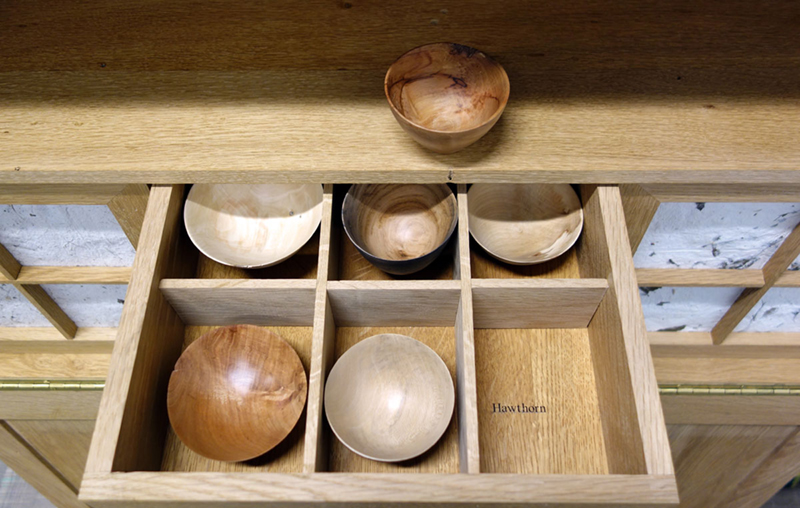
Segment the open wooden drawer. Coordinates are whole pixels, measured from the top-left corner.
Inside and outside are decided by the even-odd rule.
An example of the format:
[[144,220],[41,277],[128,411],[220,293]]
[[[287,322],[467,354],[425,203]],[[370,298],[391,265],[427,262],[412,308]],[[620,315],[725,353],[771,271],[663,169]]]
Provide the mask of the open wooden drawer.
[[[396,503],[579,506],[670,506],[678,503],[675,477],[639,300],[619,192],[616,187],[582,187],[585,227],[577,246],[562,258],[542,265],[512,268],[494,261],[469,240],[466,185],[458,186],[459,227],[448,252],[412,280],[391,280],[360,257],[341,231],[337,205],[344,189],[326,184],[321,232],[295,258],[268,270],[249,272],[221,267],[198,253],[185,236],[182,222],[183,186],[153,186],[80,496],[93,507],[276,506],[304,503],[330,506],[357,503],[392,505]],[[296,348],[310,376],[306,413],[286,441],[265,456],[246,463],[226,464],[194,455],[173,435],[166,414],[166,383],[182,348],[209,327],[246,322],[271,327]],[[322,396],[326,375],[337,356],[364,337],[391,331],[409,335],[433,347],[449,367],[457,387],[456,415],[441,441],[423,456],[402,464],[376,463],[354,455],[335,439],[324,420]]]

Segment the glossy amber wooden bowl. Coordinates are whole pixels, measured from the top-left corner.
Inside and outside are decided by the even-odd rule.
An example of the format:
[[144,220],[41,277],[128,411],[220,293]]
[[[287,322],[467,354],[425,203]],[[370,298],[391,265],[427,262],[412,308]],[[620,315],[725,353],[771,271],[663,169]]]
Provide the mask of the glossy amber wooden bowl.
[[456,198],[448,186],[443,184],[423,185],[368,184],[352,186],[345,197],[342,208],[342,220],[346,234],[365,258],[378,268],[392,274],[404,275],[416,272],[426,267],[440,255],[456,227],[458,214]]
[[246,325],[238,325],[218,328],[204,335],[188,346],[179,359],[169,380],[167,403],[169,419],[176,434],[185,445],[197,453],[213,460],[226,461],[244,461],[263,455],[283,440],[295,426],[303,411],[307,394],[306,374],[300,359],[294,349],[278,335],[261,327]]
[[455,152],[469,146],[487,133],[499,119],[508,101],[510,88],[508,76],[501,65],[480,51],[466,46],[450,43],[437,43],[423,46],[410,50],[391,65],[385,77],[385,93],[395,117],[405,131],[416,141],[432,151],[445,154]]
[[566,252],[578,240],[583,224],[583,214],[579,198],[569,184],[550,185],[544,184],[475,184],[468,190],[469,216],[469,230],[475,240],[491,255],[507,263],[521,265],[541,263],[552,259]]
[[442,360],[432,349],[413,338],[397,334],[380,334],[363,340],[346,351],[338,360],[329,374],[325,389],[324,403],[326,416],[335,435],[349,448],[356,453],[372,460],[390,462],[408,460],[425,452],[439,440],[449,425],[454,409],[454,387],[450,372]]
[[322,185],[316,184],[195,184],[189,193],[184,210],[184,220],[189,237],[198,249],[209,258],[226,265],[247,268],[261,268],[280,263],[293,255],[309,240],[320,224],[322,212]]

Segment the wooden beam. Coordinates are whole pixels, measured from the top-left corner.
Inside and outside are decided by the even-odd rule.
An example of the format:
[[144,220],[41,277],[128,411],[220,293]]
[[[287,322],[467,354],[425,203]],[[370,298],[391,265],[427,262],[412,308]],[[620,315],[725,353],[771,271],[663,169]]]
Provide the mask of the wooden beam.
[[[800,332],[766,332],[762,333],[746,332],[734,332],[721,346],[726,349],[740,346],[759,347],[795,347],[800,348]],[[657,347],[713,347],[713,340],[710,332],[648,332],[648,339],[652,348]]]
[[[39,266],[22,266],[15,281],[21,284],[103,284],[107,285],[126,284],[130,281],[131,267],[105,267],[101,266],[83,267]],[[6,284],[16,282],[0,273],[0,284]]]
[[764,395],[751,396],[743,395],[662,395],[661,399],[665,420],[668,425],[679,424],[720,425],[796,425],[800,420],[800,396]]
[[0,186],[0,203],[4,204],[23,205],[105,205],[125,188],[125,184],[60,184],[56,185],[40,184],[5,184]]
[[775,253],[767,262],[762,270],[766,284],[760,288],[746,288],[739,296],[731,307],[715,326],[711,332],[715,344],[721,344],[777,281],[790,265],[800,254],[800,223],[787,237]]
[[[0,348],[5,341],[53,342],[56,341],[63,341],[62,335],[55,329],[48,327],[0,327]],[[117,328],[91,327],[79,327],[73,341],[114,341],[116,334]]]
[[786,271],[782,274],[780,276],[774,285],[774,287],[793,287],[795,288],[800,287],[800,270],[795,270],[791,271]]
[[11,427],[4,421],[0,421],[0,460],[12,469],[27,482],[59,508],[88,508],[86,504],[77,500],[77,492],[62,475],[39,454]]
[[125,186],[120,192],[108,201],[107,205],[115,217],[135,249],[137,248],[149,196],[149,187],[145,184],[131,184]]
[[800,197],[800,184],[780,184],[758,183],[736,184],[684,184],[676,183],[668,184],[642,184],[643,189],[661,202],[797,202]]
[[40,285],[18,284],[14,286],[54,325],[66,338],[70,339],[74,338],[78,327],[46,292]]
[[51,420],[92,420],[96,418],[102,394],[102,390],[0,390],[0,419]]
[[21,269],[21,265],[7,249],[0,243],[0,273],[7,281],[15,281]]
[[659,200],[651,195],[648,191],[640,185],[632,184],[626,184],[619,187],[621,195],[627,229],[630,241],[632,254],[635,254],[639,245],[645,234],[660,204]]
[[736,270],[730,269],[680,269],[658,268],[654,269],[640,268],[635,270],[639,287],[661,287],[665,286],[682,287],[748,287],[757,288],[764,286],[764,277],[761,270],[751,269]]

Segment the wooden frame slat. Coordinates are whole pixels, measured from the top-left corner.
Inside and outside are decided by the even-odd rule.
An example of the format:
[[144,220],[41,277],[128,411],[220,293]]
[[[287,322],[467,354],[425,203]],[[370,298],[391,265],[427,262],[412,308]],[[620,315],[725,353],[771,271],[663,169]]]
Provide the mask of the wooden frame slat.
[[762,287],[765,283],[763,271],[754,269],[744,269],[740,270],[728,269],[678,269],[660,268],[654,269],[640,268],[635,270],[639,287],[661,287],[665,286],[680,287],[734,287],[757,288]]
[[23,284],[73,284],[77,285],[84,284],[119,285],[128,284],[131,273],[131,267],[110,267],[98,266],[84,267],[50,266],[22,266],[17,275],[16,280],[11,279],[0,273],[0,284],[7,284],[17,282]]
[[[96,419],[99,406],[103,391],[96,390],[0,390],[0,419],[35,420],[92,420]],[[105,355],[110,358],[110,354]]]
[[800,254],[800,224],[798,224],[782,243],[775,253],[767,262],[762,270],[766,284],[759,288],[745,288],[731,307],[714,327],[711,332],[715,344],[721,344],[769,290],[790,265]]
[[668,183],[641,184],[642,189],[661,202],[797,202],[800,198],[800,185],[794,184],[751,183],[743,184],[690,184]]
[[655,198],[646,190],[642,186],[634,184],[625,184],[619,186],[631,248],[631,251],[635,254],[660,204],[659,200]]
[[681,424],[710,425],[796,425],[800,418],[800,396],[777,396],[761,395],[757,396],[733,395],[662,395],[661,399],[665,420],[668,425]]
[[125,184],[62,184],[54,185],[32,184],[1,184],[0,189],[0,204],[27,205],[106,205],[115,197],[121,193],[126,186]]
[[78,327],[69,317],[46,292],[41,286],[28,284],[13,284],[51,323],[58,330],[68,339],[74,338]]
[[111,198],[107,203],[107,205],[135,249],[137,248],[149,195],[149,187],[144,184],[130,184],[123,187],[121,191]]

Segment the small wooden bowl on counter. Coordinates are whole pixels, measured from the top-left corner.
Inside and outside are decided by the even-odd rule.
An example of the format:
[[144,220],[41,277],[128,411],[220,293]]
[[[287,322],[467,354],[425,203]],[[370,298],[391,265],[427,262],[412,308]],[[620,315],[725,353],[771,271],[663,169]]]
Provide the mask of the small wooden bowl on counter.
[[250,325],[238,325],[218,328],[204,335],[188,346],[179,359],[170,378],[167,399],[168,416],[175,433],[188,448],[210,459],[229,462],[249,460],[264,454],[286,438],[301,416],[307,396],[307,379],[301,361],[294,349],[278,335],[263,328]]
[[550,185],[544,184],[475,184],[468,190],[469,216],[469,230],[476,242],[490,254],[500,260],[510,264],[521,265],[541,263],[555,258],[566,252],[577,240],[582,230],[583,216],[580,200],[569,184]]
[[184,221],[188,235],[197,248],[208,257],[222,264],[244,268],[262,268],[282,262],[298,251],[314,234],[321,221],[323,192],[321,184],[195,184],[189,193],[184,210]]
[[397,334],[379,334],[363,340],[346,351],[338,360],[329,374],[325,389],[324,403],[326,416],[334,433],[344,445],[359,455],[376,461],[393,462],[406,460],[419,456],[435,444],[445,432],[453,415],[455,395],[453,381],[448,369],[442,360],[432,349],[413,338]]
[[445,184],[421,185],[352,185],[342,204],[342,220],[345,232],[362,255],[375,266],[389,274],[406,275],[423,269],[435,260],[443,251],[457,224],[457,203],[453,192]]
[[501,116],[509,98],[510,88],[508,76],[501,65],[480,51],[466,46],[450,43],[437,43],[423,46],[410,50],[391,65],[385,77],[384,89],[393,114],[402,127],[412,138],[423,146],[437,153],[449,154],[460,150],[474,143],[488,132]]

